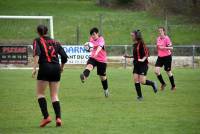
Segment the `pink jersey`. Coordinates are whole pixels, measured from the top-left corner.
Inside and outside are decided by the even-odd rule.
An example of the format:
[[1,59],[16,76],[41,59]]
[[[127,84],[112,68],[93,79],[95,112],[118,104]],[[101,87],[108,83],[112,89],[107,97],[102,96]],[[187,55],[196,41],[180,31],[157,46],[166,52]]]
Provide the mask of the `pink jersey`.
[[164,50],[159,49],[159,46],[167,47],[171,45],[171,41],[169,37],[167,36],[163,37],[165,38],[159,36],[157,39],[157,47],[158,55],[159,57],[163,57],[171,55],[171,51],[169,50],[164,49]]
[[[92,44],[93,42],[94,47],[93,45],[93,50],[91,54],[91,58],[93,58],[99,62],[101,62],[106,63],[107,61],[107,55],[105,49],[105,42],[103,37],[101,35],[99,38],[95,40],[94,40],[91,36],[89,40]],[[102,48],[96,57],[94,57],[96,51],[99,46],[102,47]]]

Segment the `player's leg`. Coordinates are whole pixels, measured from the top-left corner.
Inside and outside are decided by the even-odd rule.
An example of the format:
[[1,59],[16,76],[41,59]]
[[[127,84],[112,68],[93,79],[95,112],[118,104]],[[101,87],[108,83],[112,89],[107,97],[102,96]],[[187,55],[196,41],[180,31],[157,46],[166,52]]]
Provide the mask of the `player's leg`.
[[106,76],[99,76],[102,84],[103,90],[104,88],[104,93],[105,97],[108,97],[109,95],[108,85],[108,81]]
[[82,83],[84,83],[85,80],[89,77],[90,73],[94,68],[96,65],[96,61],[94,59],[90,58],[89,59],[87,63],[86,67],[82,74],[80,74],[80,78]]
[[138,97],[137,98],[138,100],[142,100],[143,98],[141,90],[140,80],[139,79],[139,75],[135,73],[133,73],[133,80],[135,84],[135,87],[137,94]]
[[171,70],[171,64],[172,60],[171,57],[169,57],[169,61],[168,59],[164,65],[164,69],[168,75],[171,85],[171,90],[175,90],[175,86],[174,77]]
[[56,117],[56,126],[61,126],[61,122],[62,124],[61,119],[61,111],[60,102],[58,96],[58,94],[60,82],[50,82],[49,84],[50,90],[50,94],[52,102],[52,103]]
[[174,77],[171,71],[167,71],[167,75],[168,74],[171,85],[171,90],[175,90],[175,86]]
[[148,70],[148,65],[140,65],[139,70],[139,74],[140,74],[139,76],[139,80],[141,84],[145,85],[152,86],[154,92],[156,93],[157,91],[157,86],[156,82],[150,81],[152,80],[147,80],[146,77]]
[[94,68],[92,64],[87,64],[86,68],[85,69],[81,75],[80,76],[81,81],[83,84],[88,77],[89,77],[90,73],[93,69]]
[[160,72],[160,70],[163,65],[163,61],[162,60],[164,59],[162,59],[158,57],[158,58],[155,65],[155,73],[157,77],[161,84],[161,90],[164,90],[165,86],[166,88],[166,83],[164,81],[162,76]]
[[147,80],[145,75],[139,75],[139,79],[141,80],[139,80],[141,84],[145,85],[152,86],[154,92],[156,93],[157,91],[157,86],[156,82],[150,81],[152,80]]
[[42,114],[44,118],[41,122],[40,125],[40,127],[43,127],[47,125],[47,124],[51,122],[51,119],[48,112],[46,99],[45,96],[45,90],[48,84],[48,82],[46,81],[41,80],[37,80],[37,93],[38,101]]
[[97,65],[97,75],[99,75],[102,85],[103,89],[104,89],[104,93],[105,97],[108,97],[109,95],[108,85],[108,81],[106,76],[106,72],[107,64],[106,63],[102,63],[98,62]]

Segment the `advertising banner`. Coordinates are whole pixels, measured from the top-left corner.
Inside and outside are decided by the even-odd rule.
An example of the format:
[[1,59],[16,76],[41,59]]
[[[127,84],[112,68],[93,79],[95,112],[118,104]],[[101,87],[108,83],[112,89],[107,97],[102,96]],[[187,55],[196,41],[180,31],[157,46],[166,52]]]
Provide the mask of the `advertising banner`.
[[77,45],[72,45],[74,46],[68,45],[64,45],[61,47],[63,47],[66,53],[69,57],[67,64],[86,64],[88,59],[89,59],[90,53],[85,50],[83,46]]
[[0,46],[0,64],[28,64],[28,47],[26,46]]

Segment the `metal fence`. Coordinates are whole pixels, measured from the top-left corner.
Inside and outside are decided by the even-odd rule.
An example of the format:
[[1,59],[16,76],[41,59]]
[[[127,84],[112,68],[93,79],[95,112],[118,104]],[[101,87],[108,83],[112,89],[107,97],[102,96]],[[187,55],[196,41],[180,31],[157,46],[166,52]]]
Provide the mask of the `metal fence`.
[[[200,66],[200,45],[176,45],[178,46],[173,46],[173,50],[172,54],[173,56],[173,60],[172,65],[175,67],[186,67],[199,68]],[[125,68],[128,66],[132,66],[132,59],[128,59],[123,57],[124,54],[132,55],[132,45],[107,45],[106,48],[107,53],[108,57],[108,64],[112,64],[116,65],[117,64],[122,66]],[[154,65],[156,61],[157,57],[157,53],[156,46],[154,45],[147,45],[148,48],[150,53],[149,61],[151,65]],[[32,62],[32,50],[33,49],[29,48],[29,62]]]
[[[173,53],[172,51],[173,57],[173,64],[174,66],[185,67],[189,67],[196,68],[200,67],[200,45],[179,45],[173,47]],[[132,46],[130,45],[111,45],[106,47],[106,50],[108,54],[110,64],[111,63],[120,63],[124,64],[124,68],[125,67],[130,64],[131,64],[129,60],[123,57],[124,54],[132,55]],[[151,64],[155,64],[155,63],[157,56],[157,51],[155,45],[149,45],[146,47],[148,47],[150,54],[150,55],[149,59]]]
[[[179,46],[174,46],[173,51],[173,60],[172,65],[176,67],[184,67],[199,68],[200,66],[200,45],[177,45]],[[107,53],[108,57],[108,64],[120,65],[124,67],[125,68],[128,66],[132,66],[132,59],[128,59],[123,57],[124,54],[132,55],[132,45],[107,45],[106,48]],[[154,65],[157,58],[157,54],[156,47],[155,45],[147,45],[148,48],[150,53],[149,61],[150,65]],[[33,52],[32,45],[28,45],[28,64],[24,65],[12,65],[10,66],[27,67],[31,67],[33,63],[33,55],[32,57]],[[4,67],[9,66],[11,65],[0,65],[0,67]]]
[[[177,46],[173,46],[173,53],[172,51],[173,57],[173,66],[178,67],[186,67],[199,68],[200,66],[200,45],[179,45]],[[130,59],[124,58],[123,55],[128,54],[128,55],[132,55],[132,45],[107,45],[106,48],[107,53],[108,57],[108,64],[120,64],[125,68],[128,66],[132,66],[132,60]],[[157,57],[156,45],[147,45],[148,48],[150,53],[149,61],[151,65],[154,65]],[[33,46],[29,45],[28,54],[29,52],[29,63],[32,64],[32,47]]]

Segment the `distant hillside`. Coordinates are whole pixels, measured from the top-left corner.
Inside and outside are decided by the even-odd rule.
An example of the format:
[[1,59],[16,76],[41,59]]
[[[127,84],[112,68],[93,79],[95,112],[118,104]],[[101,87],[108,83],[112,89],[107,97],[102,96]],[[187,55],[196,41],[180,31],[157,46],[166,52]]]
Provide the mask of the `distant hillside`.
[[[109,9],[97,6],[96,1],[94,0],[42,0],[38,1],[32,0],[6,0],[4,1],[0,1],[0,15],[52,15],[54,18],[54,24],[55,38],[59,40],[64,43],[71,44],[76,44],[77,28],[79,25],[80,37],[80,43],[84,43],[88,39],[89,33],[88,33],[90,28],[95,26],[100,27],[100,14],[102,19],[102,23],[101,27],[103,36],[105,36],[106,42],[109,45],[127,44],[131,44],[130,32],[134,29],[141,29],[143,33],[144,37],[146,43],[150,44],[154,44],[157,34],[157,27],[165,25],[164,17],[157,18],[151,15],[147,12],[141,11],[135,12],[127,10],[123,10]],[[177,45],[192,44],[200,44],[200,24],[192,24],[188,23],[187,18],[180,16],[172,16],[168,18],[169,35],[171,36],[173,43]],[[17,22],[15,21],[9,22],[0,20],[0,42],[5,42],[9,40],[13,42],[25,42],[32,43],[33,38],[36,36],[35,30],[35,26],[41,22],[37,22],[37,24],[30,21]]]

